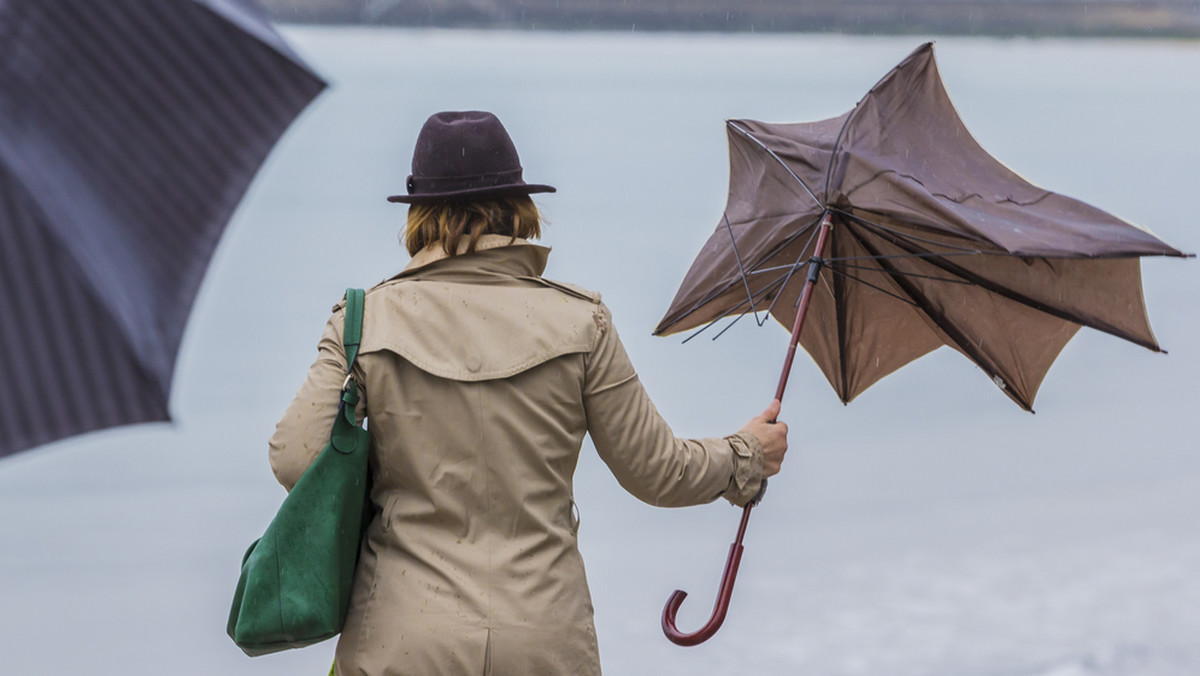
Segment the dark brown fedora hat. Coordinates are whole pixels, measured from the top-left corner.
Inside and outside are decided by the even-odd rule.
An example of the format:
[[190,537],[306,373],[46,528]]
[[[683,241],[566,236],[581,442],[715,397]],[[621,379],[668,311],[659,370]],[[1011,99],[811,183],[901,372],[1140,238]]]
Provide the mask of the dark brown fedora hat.
[[438,112],[427,119],[418,136],[412,159],[412,173],[407,180],[407,194],[388,197],[390,202],[419,203],[486,199],[557,191],[553,186],[525,183],[517,151],[508,133],[495,115],[481,111]]

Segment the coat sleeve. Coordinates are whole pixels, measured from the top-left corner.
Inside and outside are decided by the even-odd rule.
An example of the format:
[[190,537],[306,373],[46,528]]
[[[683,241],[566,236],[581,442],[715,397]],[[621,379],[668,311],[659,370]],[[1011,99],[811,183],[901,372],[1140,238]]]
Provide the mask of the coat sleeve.
[[706,503],[722,496],[739,506],[748,502],[760,491],[763,475],[763,451],[760,442],[752,434],[741,432],[722,438],[678,439],[656,409],[638,379],[613,325],[607,309],[601,304],[597,320],[599,330],[595,348],[587,357],[584,388],[584,402],[588,428],[598,453],[623,487],[641,500],[657,506],[682,506]]
[[[346,376],[346,359],[342,341],[344,326],[344,310],[339,308],[328,321],[318,345],[318,353],[295,397],[285,412],[269,442],[269,458],[272,469],[279,482],[290,491],[303,473],[327,444],[340,400],[340,391]],[[366,399],[361,370],[356,366],[356,379],[360,386],[360,399],[357,412],[358,420],[363,420],[366,408]]]

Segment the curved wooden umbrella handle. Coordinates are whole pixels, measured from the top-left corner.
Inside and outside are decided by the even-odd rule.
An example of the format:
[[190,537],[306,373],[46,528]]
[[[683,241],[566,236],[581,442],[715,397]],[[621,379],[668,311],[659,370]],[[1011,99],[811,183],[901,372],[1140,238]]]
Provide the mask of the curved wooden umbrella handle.
[[687,596],[687,592],[677,589],[670,596],[664,608],[661,621],[663,632],[671,642],[681,646],[692,646],[700,644],[713,636],[721,626],[726,616],[743,550],[742,542],[753,503],[745,506],[735,541],[731,544],[717,598],[710,619],[698,630],[691,633],[681,632],[676,625],[676,616],[679,608]]
[[[743,550],[742,542],[752,508],[759,498],[757,498],[745,506],[736,538],[730,549],[717,598],[710,618],[700,629],[692,633],[684,633],[678,630],[675,623],[677,612],[687,595],[685,591],[675,589],[664,608],[661,621],[663,632],[671,642],[681,646],[694,646],[707,640],[720,628],[726,616]],[[832,214],[827,209],[820,220],[817,240],[804,287],[800,297],[787,352],[774,399],[782,400],[801,332],[819,273],[824,263],[823,259],[829,234],[832,227]]]

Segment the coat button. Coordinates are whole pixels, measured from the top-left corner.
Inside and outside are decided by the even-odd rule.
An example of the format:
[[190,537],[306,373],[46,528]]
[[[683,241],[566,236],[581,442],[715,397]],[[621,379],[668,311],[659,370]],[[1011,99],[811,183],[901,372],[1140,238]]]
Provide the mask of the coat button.
[[465,365],[468,370],[473,373],[477,373],[481,369],[482,363],[480,358],[475,355],[469,355],[466,360]]

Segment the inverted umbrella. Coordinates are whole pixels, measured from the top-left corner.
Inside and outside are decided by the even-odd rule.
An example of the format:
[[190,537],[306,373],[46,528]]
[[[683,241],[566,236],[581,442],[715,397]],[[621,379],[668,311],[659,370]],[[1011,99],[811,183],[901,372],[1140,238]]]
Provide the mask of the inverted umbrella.
[[167,404],[178,348],[195,295],[224,227],[265,157],[294,118],[324,88],[324,83],[299,61],[251,0],[0,0],[0,318],[0,457],[75,434],[118,425],[169,419]]
[[[731,160],[729,196],[724,216],[694,262],[654,334],[663,335],[711,325],[723,318],[763,313],[793,329],[775,398],[782,398],[797,343],[811,355],[842,401],[847,403],[879,379],[944,344],[967,356],[1011,399],[1028,411],[1051,363],[1080,326],[1089,326],[1161,352],[1146,318],[1138,257],[1150,255],[1184,256],[1148,232],[1082,202],[1031,185],[984,151],[961,122],[943,87],[930,44],[924,44],[881,79],[851,111],[836,118],[801,124],[771,124],[747,120],[726,121]],[[735,578],[751,506],[745,507],[711,620],[698,631],[687,635],[675,627],[675,614],[687,593],[676,590],[663,612],[663,630],[676,644],[693,645],[709,638],[723,621]]]

